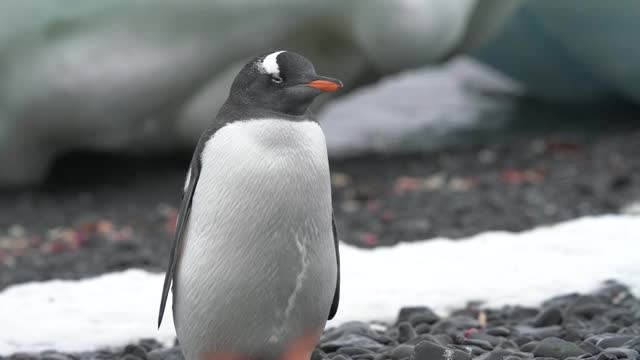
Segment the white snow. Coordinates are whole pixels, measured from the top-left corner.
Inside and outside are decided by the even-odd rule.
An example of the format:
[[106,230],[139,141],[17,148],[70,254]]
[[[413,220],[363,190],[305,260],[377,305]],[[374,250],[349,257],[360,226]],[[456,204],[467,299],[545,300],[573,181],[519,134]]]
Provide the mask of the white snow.
[[[535,305],[548,297],[574,291],[582,292],[594,290],[606,279],[615,279],[629,285],[635,294],[640,294],[640,262],[637,255],[640,251],[640,218],[626,214],[584,218],[520,233],[490,232],[457,241],[438,239],[426,242],[406,243],[395,247],[367,250],[341,245],[342,267],[341,302],[337,317],[329,326],[351,320],[392,320],[402,305],[427,305],[442,314],[473,299],[484,300],[490,306],[509,304]],[[61,351],[85,351],[107,346],[118,346],[143,338],[155,338],[167,344],[173,343],[174,335],[170,309],[166,314],[164,322],[159,331],[155,327],[163,276],[136,269],[79,281],[52,281],[11,286],[0,294],[0,355],[23,351],[54,349]]]

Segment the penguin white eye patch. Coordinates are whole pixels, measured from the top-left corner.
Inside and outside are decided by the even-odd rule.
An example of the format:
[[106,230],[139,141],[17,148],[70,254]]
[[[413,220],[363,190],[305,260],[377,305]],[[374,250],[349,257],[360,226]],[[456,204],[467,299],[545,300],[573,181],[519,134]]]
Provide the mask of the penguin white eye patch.
[[258,67],[260,72],[268,74],[274,76],[280,77],[279,66],[278,61],[277,63],[277,58],[279,54],[286,51],[276,51],[264,57],[262,61],[258,63]]

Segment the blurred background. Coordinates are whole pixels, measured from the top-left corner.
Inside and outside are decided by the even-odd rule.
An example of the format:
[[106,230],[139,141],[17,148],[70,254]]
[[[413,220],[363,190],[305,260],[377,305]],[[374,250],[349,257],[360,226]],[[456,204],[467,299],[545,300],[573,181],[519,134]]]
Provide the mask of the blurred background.
[[196,141],[227,96],[230,83],[244,63],[263,51],[286,49],[303,54],[313,62],[318,73],[342,79],[346,89],[317,103],[314,110],[325,132],[330,154],[335,213],[342,241],[360,248],[375,248],[439,237],[459,239],[491,230],[522,231],[594,214],[640,214],[640,48],[638,41],[640,2],[633,0],[444,0],[295,1],[291,0],[230,1],[226,0],[59,0],[39,1],[3,0],[0,7],[0,291],[13,284],[54,279],[79,279],[135,267],[160,273],[166,266],[185,174]]
[[347,90],[318,104],[316,111],[326,133],[332,163],[335,204],[343,240],[366,247],[440,236],[461,237],[487,230],[521,230],[582,215],[616,212],[639,196],[637,132],[640,95],[640,51],[635,36],[640,5],[634,1],[601,2],[492,0],[325,2],[265,1],[85,1],[63,0],[40,2],[9,0],[0,5],[0,181],[2,187],[0,215],[0,285],[52,277],[73,278],[136,265],[160,269],[167,259],[180,188],[195,142],[227,96],[229,85],[242,65],[260,52],[285,48],[309,56],[319,72],[342,79]]

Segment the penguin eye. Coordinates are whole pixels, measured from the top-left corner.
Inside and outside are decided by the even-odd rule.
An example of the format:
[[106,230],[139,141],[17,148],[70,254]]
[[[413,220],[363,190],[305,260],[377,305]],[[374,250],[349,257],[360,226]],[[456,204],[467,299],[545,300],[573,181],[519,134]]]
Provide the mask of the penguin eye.
[[283,79],[278,75],[273,74],[271,79],[274,83],[279,84],[283,82]]

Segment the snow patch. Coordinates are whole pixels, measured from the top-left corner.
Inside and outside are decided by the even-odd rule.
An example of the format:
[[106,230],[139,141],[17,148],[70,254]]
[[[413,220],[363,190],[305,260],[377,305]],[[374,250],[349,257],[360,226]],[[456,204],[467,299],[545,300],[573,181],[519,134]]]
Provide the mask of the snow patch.
[[[535,306],[549,297],[570,292],[587,292],[597,288],[604,280],[615,279],[629,285],[636,295],[640,294],[640,263],[637,259],[640,247],[637,235],[640,231],[640,219],[636,216],[611,215],[584,218],[520,233],[488,232],[462,240],[437,239],[425,242],[406,243],[393,247],[368,250],[341,244],[342,285],[340,306],[337,317],[327,325],[332,326],[351,320],[371,320],[392,321],[401,306],[426,305],[443,315],[453,308],[462,306],[469,300],[481,300],[494,307],[510,304]],[[172,344],[175,336],[169,304],[162,327],[157,331],[155,324],[164,275],[133,269],[78,281],[50,281],[12,286],[0,293],[0,318],[5,326],[0,327],[0,355],[54,349],[67,352],[92,350],[103,347],[123,345],[144,338],[155,338],[168,345]]]

